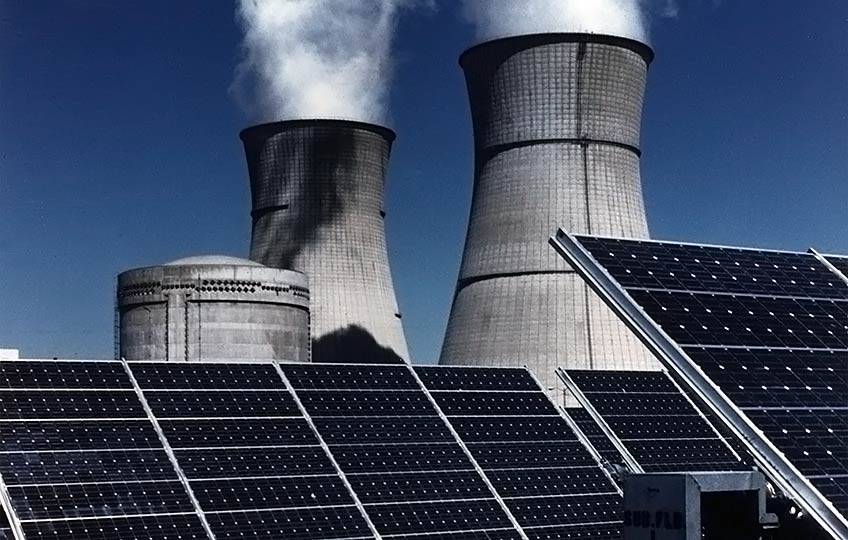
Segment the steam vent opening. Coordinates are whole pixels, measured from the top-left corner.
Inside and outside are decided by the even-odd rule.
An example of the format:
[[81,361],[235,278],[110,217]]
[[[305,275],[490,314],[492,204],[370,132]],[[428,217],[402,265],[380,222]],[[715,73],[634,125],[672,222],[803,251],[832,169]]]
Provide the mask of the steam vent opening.
[[394,132],[387,128],[367,123],[337,120],[295,120],[252,126],[240,134],[245,149],[252,196],[252,229],[250,259],[273,268],[289,268],[307,275],[310,281],[312,358],[314,362],[406,362],[409,357],[389,267],[384,226],[384,186]]
[[547,242],[558,226],[575,233],[644,238],[649,237],[640,176],[640,130],[647,71],[654,54],[647,45],[630,39],[590,34],[537,34],[499,39],[474,46],[461,55],[460,64],[465,72],[474,132],[475,162],[471,211],[459,277],[440,359],[440,364],[477,365],[529,365],[547,388],[556,386],[555,369],[646,369],[656,367],[654,358]]

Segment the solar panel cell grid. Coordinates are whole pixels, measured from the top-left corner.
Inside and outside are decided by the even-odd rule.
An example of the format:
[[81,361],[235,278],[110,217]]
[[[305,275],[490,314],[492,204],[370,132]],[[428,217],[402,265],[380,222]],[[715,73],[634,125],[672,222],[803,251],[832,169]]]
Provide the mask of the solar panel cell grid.
[[142,514],[173,513],[190,513],[194,511],[192,504],[182,484],[178,481],[166,482],[136,482],[116,483],[9,487],[9,493],[19,519],[53,519],[135,515]]
[[0,419],[59,419],[90,418],[146,418],[146,414],[134,391],[63,391],[5,390],[0,392]]
[[114,362],[107,362],[25,361],[0,362],[0,388],[39,389],[132,389],[132,383],[120,363]]
[[392,416],[434,416],[436,413],[426,396],[421,391],[321,391],[299,390],[298,396],[309,414],[312,418],[321,417]]
[[420,388],[406,366],[335,365],[320,365],[314,364],[307,366],[287,365],[283,366],[287,378],[294,389],[322,389],[349,390],[353,389],[374,390],[416,390]]
[[606,493],[610,491],[609,481],[600,468],[594,465],[585,467],[555,468],[530,470],[526,469],[490,470],[486,474],[500,495],[504,497],[552,496],[563,495],[575,495],[597,493]]
[[282,446],[315,445],[319,443],[304,419],[296,418],[264,419],[266,418],[240,419],[232,419],[196,420],[161,420],[160,425],[170,444],[174,448],[264,446]]
[[326,455],[319,446],[309,447],[275,448],[260,448],[181,450],[175,451],[177,459],[188,479],[241,478],[276,476],[335,474],[334,468]]
[[683,345],[706,345],[803,348],[848,348],[848,302],[842,301],[756,297],[744,297],[722,296],[681,292],[646,292],[632,289],[630,294],[673,340]]
[[469,470],[474,467],[459,446],[452,442],[433,444],[412,444],[377,446],[351,446],[339,445],[332,448],[333,453],[343,470],[351,474],[358,473],[364,473],[420,471]]
[[202,508],[206,511],[294,508],[347,505],[351,503],[351,497],[340,477],[332,475],[312,476],[256,478],[197,481],[192,482],[192,489]]
[[381,533],[386,535],[424,533],[437,530],[448,531],[461,531],[508,527],[512,524],[494,498],[489,500],[436,502],[389,504],[368,507],[368,514]]
[[428,501],[441,500],[484,499],[491,498],[492,494],[480,476],[474,470],[437,473],[403,473],[385,474],[351,475],[348,479],[363,504],[403,501]]
[[432,393],[439,406],[446,415],[495,416],[513,416],[546,415],[556,414],[553,406],[545,396],[538,392],[502,392],[494,393],[490,391],[472,392],[437,392]]
[[561,527],[542,527],[530,529],[525,529],[530,540],[620,540],[622,536],[620,523],[612,523],[610,524],[594,524],[587,526]]
[[514,529],[493,529],[489,530],[468,531],[456,532],[447,532],[428,534],[402,535],[393,535],[389,537],[395,540],[523,540],[523,537]]
[[645,288],[772,295],[837,298],[848,298],[848,287],[810,254],[777,252],[666,243],[594,238],[580,236],[579,240],[592,254],[595,259],[625,288]]
[[576,440],[576,436],[563,420],[558,417],[451,417],[451,422],[462,439],[468,442],[509,442],[532,441],[561,441]]
[[205,363],[153,363],[135,362],[131,364],[133,374],[140,387],[147,390],[218,389],[283,389],[284,385],[272,364],[232,363],[227,364]]
[[124,518],[105,518],[99,519],[31,522],[22,524],[26,539],[63,540],[206,540],[208,536],[198,517],[193,514],[176,515],[158,515]]
[[416,366],[415,371],[428,389],[432,391],[443,390],[464,390],[537,391],[538,387],[530,375],[526,370],[517,368],[452,368]]
[[300,416],[297,406],[289,393],[283,390],[263,391],[250,391],[246,390],[232,391],[209,390],[192,392],[178,391],[147,391],[145,395],[149,405],[158,418],[226,417],[267,417]]
[[578,440],[540,443],[470,443],[468,446],[478,463],[485,469],[536,468],[561,467],[581,467],[597,465],[590,455]]
[[608,523],[617,522],[620,518],[622,500],[617,493],[605,494],[518,499],[511,499],[509,504],[512,511],[521,524],[528,527],[555,524],[571,524],[575,525],[591,523]]
[[370,418],[316,418],[314,422],[325,441],[329,444],[371,444],[378,443],[387,444],[433,442],[453,442],[454,440],[448,429],[439,418],[433,417],[385,418],[376,417]]
[[122,451],[109,451],[59,452],[23,453],[5,454],[0,462],[0,472],[6,485],[96,482],[108,482],[162,480],[176,479],[176,475],[167,455],[163,450],[140,451],[136,450]]
[[18,422],[12,421],[0,422],[0,451],[79,450],[105,448],[120,449],[149,449],[162,447],[156,432],[148,420],[89,421],[36,421]]
[[239,512],[211,513],[206,515],[216,539],[231,539],[258,538],[273,540],[325,540],[356,538],[371,538],[370,531],[364,519],[356,507],[352,506],[339,507]]

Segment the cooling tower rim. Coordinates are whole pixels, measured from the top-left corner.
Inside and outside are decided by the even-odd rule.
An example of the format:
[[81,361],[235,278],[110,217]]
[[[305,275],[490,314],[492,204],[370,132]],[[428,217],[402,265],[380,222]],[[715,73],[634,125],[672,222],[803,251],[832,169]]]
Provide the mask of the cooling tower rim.
[[589,43],[607,45],[625,48],[638,53],[649,66],[655,57],[654,51],[648,44],[629,38],[605,34],[581,33],[536,33],[498,38],[473,45],[464,51],[459,58],[459,64],[465,70],[470,57],[482,51],[494,48],[505,49],[512,51],[523,50],[538,46],[557,43]]
[[360,121],[337,119],[295,119],[257,124],[243,129],[239,134],[240,139],[245,143],[258,139],[265,139],[280,132],[312,127],[329,127],[341,130],[362,130],[372,132],[384,138],[387,142],[392,143],[396,138],[396,133],[391,129],[381,125]]

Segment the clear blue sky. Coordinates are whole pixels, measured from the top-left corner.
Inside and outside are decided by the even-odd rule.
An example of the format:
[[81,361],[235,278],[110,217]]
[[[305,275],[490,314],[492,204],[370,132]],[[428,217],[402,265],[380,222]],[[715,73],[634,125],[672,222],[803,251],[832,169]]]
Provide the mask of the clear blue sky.
[[[27,357],[110,357],[113,350],[113,282],[118,271],[198,253],[218,252],[246,256],[249,240],[249,191],[238,131],[249,123],[228,92],[238,55],[239,34],[230,2],[201,0],[85,1],[0,0],[0,347],[19,347]],[[652,234],[657,238],[802,250],[811,245],[826,251],[848,253],[848,3],[843,0],[682,0],[679,18],[656,21],[651,36],[658,56],[650,71],[643,135],[643,176]],[[473,29],[463,22],[453,0],[440,0],[438,11],[404,17],[397,40],[397,71],[392,93],[392,126],[398,133],[389,176],[387,229],[392,269],[410,344],[416,361],[433,361],[438,355],[460,259],[469,207],[472,164],[471,134],[464,85],[456,56],[473,41]]]

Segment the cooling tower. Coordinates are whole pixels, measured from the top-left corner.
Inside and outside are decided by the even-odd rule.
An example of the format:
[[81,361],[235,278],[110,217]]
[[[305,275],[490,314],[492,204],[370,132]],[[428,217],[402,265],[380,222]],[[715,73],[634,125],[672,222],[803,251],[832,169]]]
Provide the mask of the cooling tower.
[[460,273],[440,359],[440,364],[482,365],[528,365],[549,388],[555,385],[555,367],[591,369],[646,369],[654,365],[653,358],[548,244],[548,239],[560,226],[572,232],[642,238],[649,236],[640,179],[640,125],[647,70],[654,54],[648,46],[628,39],[586,34],[539,34],[495,40],[472,47],[461,56],[460,63],[466,74],[474,132],[475,164],[472,206]]
[[299,120],[259,125],[244,130],[240,135],[245,147],[252,195],[252,233],[250,259],[268,266],[293,269],[307,274],[310,280],[312,356],[314,362],[388,362],[408,360],[408,352],[388,263],[384,224],[383,192],[390,149],[395,136],[390,129],[365,123],[334,120]]
[[164,265],[133,269],[119,274],[117,291],[118,339],[118,355],[128,360],[247,360],[268,359],[305,362],[309,360],[309,293],[306,276],[296,272],[265,267],[252,261],[224,256],[201,256],[177,260]]

